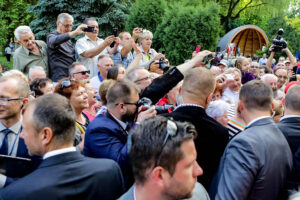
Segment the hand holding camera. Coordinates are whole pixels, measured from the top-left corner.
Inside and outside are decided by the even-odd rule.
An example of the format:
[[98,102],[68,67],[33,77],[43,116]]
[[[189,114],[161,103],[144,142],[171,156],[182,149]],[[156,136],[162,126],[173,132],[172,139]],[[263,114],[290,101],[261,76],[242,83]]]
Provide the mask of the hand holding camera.
[[283,33],[283,29],[279,29],[277,36],[272,40],[272,45],[270,49],[273,52],[282,52],[282,50],[287,48],[287,42],[284,40],[283,40],[282,36],[284,32]]
[[111,45],[114,41],[115,40],[115,36],[113,35],[106,37],[104,41],[104,42],[106,45],[107,46]]
[[142,123],[145,120],[149,118],[154,117],[157,113],[155,109],[155,106],[151,106],[150,108],[146,108],[142,106],[140,106],[138,110],[138,114],[136,122]]

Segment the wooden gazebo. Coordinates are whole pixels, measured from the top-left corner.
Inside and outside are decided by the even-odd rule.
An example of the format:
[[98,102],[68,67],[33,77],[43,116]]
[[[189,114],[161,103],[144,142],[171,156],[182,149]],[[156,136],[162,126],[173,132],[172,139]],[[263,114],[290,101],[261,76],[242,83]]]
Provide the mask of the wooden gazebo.
[[220,47],[220,50],[223,51],[227,49],[227,47],[229,47],[231,43],[235,44],[233,55],[237,55],[238,46],[241,54],[245,56],[251,55],[252,56],[255,54],[258,49],[262,49],[263,46],[267,46],[268,44],[268,39],[265,33],[262,29],[257,26],[253,25],[245,25],[236,28],[230,31],[226,34],[219,40],[218,47]]

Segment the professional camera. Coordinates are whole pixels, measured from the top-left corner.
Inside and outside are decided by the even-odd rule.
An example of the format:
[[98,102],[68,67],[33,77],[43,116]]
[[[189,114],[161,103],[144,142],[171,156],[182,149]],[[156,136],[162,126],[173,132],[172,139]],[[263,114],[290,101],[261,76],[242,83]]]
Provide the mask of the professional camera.
[[163,72],[165,72],[169,70],[169,66],[167,66],[165,61],[164,57],[161,57],[159,60],[159,68],[163,70]]
[[[142,110],[146,110],[150,108],[152,106],[152,102],[149,98],[145,97],[144,97],[138,101],[138,107],[141,106],[143,106]],[[155,109],[157,112],[157,114],[168,113],[168,110],[174,106],[171,104],[166,104],[164,105],[155,105]]]
[[276,52],[281,52],[281,50],[287,47],[287,42],[284,40],[283,40],[282,36],[284,32],[283,33],[283,29],[279,29],[278,34],[275,38],[275,39],[272,40],[273,48],[273,50],[271,51]]

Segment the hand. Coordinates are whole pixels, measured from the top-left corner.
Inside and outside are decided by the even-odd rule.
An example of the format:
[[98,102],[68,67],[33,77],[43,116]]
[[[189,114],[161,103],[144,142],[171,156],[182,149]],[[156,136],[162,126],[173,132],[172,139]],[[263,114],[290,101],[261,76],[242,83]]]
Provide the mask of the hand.
[[160,53],[158,53],[154,58],[153,60],[159,60],[160,58],[164,57],[164,54]]
[[83,24],[79,25],[74,31],[73,30],[74,36],[79,35],[84,33],[83,29],[89,27],[85,24]]
[[274,45],[272,44],[269,49],[270,52],[273,52],[274,50]]
[[134,28],[132,33],[132,37],[134,40],[135,42],[141,34],[140,29],[142,28],[137,27],[135,28]]
[[137,118],[137,122],[141,123],[145,120],[147,119],[155,116],[157,112],[156,113],[155,106],[153,106],[147,110],[140,112],[142,108],[142,106],[137,110],[139,110],[139,114]]
[[120,39],[119,37],[115,37],[115,40],[114,40],[117,45],[119,45],[121,40]]
[[201,62],[201,65],[204,58],[205,57],[213,53],[207,50],[203,50],[205,51],[202,51],[196,54],[192,59],[196,64],[200,64]]
[[84,137],[85,139],[84,134],[81,134],[81,141],[78,145],[81,150],[82,152],[84,148]]
[[152,62],[150,66],[149,65],[149,70],[150,72],[154,72],[159,69],[159,61],[157,60],[153,62]]
[[113,35],[109,35],[111,36],[106,37],[104,41],[105,45],[108,46],[115,40],[115,36]]

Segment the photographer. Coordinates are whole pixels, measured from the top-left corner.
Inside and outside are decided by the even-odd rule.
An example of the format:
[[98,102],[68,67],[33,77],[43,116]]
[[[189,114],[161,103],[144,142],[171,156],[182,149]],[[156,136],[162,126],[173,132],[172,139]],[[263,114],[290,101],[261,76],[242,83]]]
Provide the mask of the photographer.
[[[274,40],[273,38],[272,44],[269,49],[270,53],[271,52],[266,64],[268,68],[269,67],[271,70],[272,62],[273,58],[276,52],[285,52],[288,57],[290,61],[290,65],[293,67],[294,66],[296,66],[296,60],[288,48],[287,45],[286,41],[282,39],[283,31],[282,29],[279,29],[278,34]],[[281,61],[280,58],[278,63],[283,61]]]
[[[90,18],[88,18],[84,20],[83,24],[87,24],[87,29],[84,37],[79,39],[76,43],[75,47],[78,54],[80,60],[86,68],[87,67],[89,71],[90,69],[91,74],[90,75],[91,78],[98,75],[97,74],[98,70],[97,66],[98,62],[98,58],[101,54],[102,55],[110,53],[114,53],[117,50],[118,46],[118,39],[112,35],[109,36],[105,38],[105,40],[98,38],[99,28],[98,21],[97,23],[96,19]],[[110,45],[113,41],[117,41],[116,42],[113,48],[114,49],[110,48]]]

